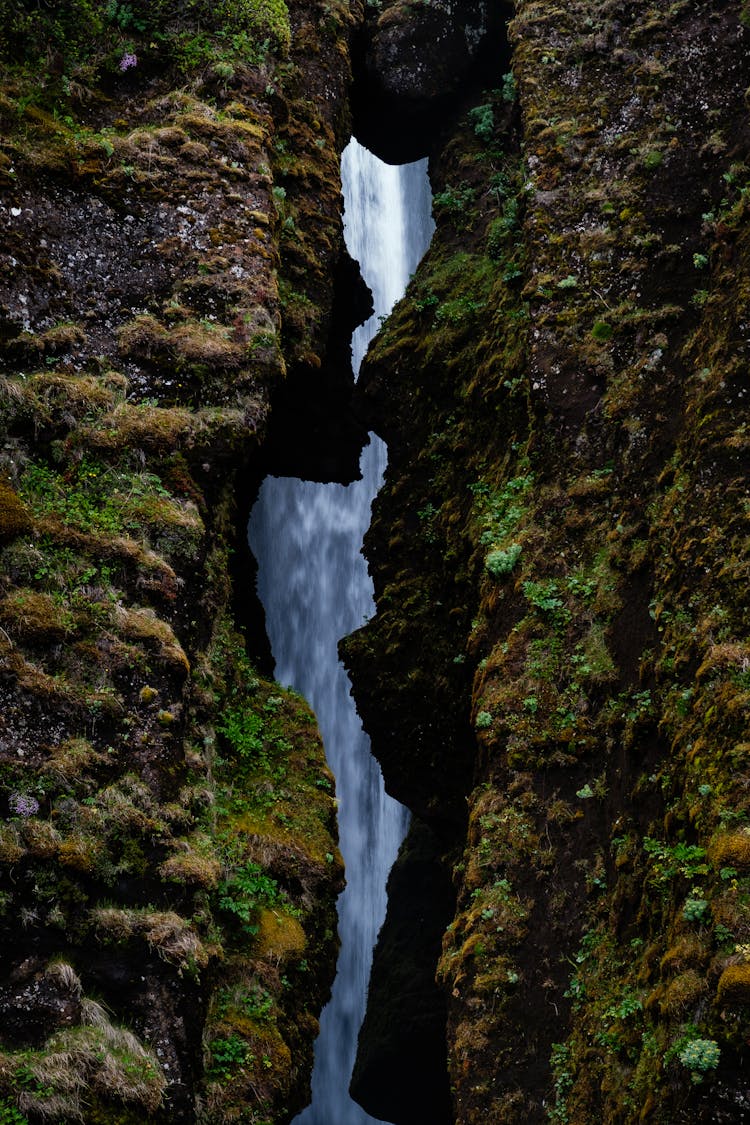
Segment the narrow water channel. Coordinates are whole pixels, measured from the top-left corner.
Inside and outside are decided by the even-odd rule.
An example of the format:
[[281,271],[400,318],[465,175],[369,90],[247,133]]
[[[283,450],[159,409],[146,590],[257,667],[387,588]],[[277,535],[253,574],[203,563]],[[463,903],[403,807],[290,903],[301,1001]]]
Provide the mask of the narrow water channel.
[[[349,681],[336,653],[339,639],[360,626],[374,611],[371,582],[360,549],[368,525],[372,500],[381,484],[387,456],[385,444],[373,434],[360,459],[361,479],[347,486],[273,477],[265,479],[249,523],[249,542],[258,563],[258,592],[264,607],[277,680],[303,693],[316,712],[329,764],[336,777],[340,842],[348,883],[337,904],[341,947],[331,1001],[323,1012],[315,1054],[312,1104],[296,1118],[296,1125],[367,1125],[375,1120],[350,1099],[348,1092],[359,1030],[364,1015],[373,946],[385,914],[387,876],[407,828],[408,812],[385,794],[381,775],[351,698]],[[355,374],[380,320],[401,296],[432,235],[431,197],[425,161],[398,167],[384,165],[353,139],[342,156],[345,240],[373,294],[375,313],[353,336],[352,351]]]

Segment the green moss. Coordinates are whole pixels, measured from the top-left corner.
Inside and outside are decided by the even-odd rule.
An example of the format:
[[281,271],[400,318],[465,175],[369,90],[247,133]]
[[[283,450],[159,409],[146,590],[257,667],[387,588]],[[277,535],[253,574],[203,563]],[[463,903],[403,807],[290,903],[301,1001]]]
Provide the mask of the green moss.
[[595,322],[591,330],[591,334],[594,339],[600,342],[606,342],[612,338],[614,331],[613,327],[610,323],[600,320]]
[[[75,0],[63,10],[21,9],[15,0],[4,0],[0,8],[0,56],[42,63],[49,50],[59,52],[69,82],[83,73],[88,77],[101,68],[120,75],[160,62],[173,65],[183,72],[213,63],[224,64],[262,58],[268,40],[282,53],[290,46],[289,14],[284,0],[245,0],[215,4],[202,0],[176,5],[169,0],[119,2],[115,0]],[[137,61],[122,71],[121,61],[124,55],[134,55]]]
[[0,543],[7,542],[27,532],[32,527],[32,520],[28,511],[22,502],[17,492],[6,482],[0,479]]

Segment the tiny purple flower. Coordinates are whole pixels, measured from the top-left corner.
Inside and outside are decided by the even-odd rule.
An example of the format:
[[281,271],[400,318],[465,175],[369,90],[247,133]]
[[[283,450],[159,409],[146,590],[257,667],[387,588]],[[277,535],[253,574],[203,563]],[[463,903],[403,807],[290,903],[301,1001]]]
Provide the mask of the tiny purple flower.
[[23,818],[27,818],[36,814],[39,810],[39,803],[33,796],[17,793],[13,793],[9,799],[9,805],[11,812]]
[[119,68],[121,72],[125,72],[130,69],[135,67],[138,65],[138,61],[137,57],[134,53],[126,52],[122,57],[119,64]]

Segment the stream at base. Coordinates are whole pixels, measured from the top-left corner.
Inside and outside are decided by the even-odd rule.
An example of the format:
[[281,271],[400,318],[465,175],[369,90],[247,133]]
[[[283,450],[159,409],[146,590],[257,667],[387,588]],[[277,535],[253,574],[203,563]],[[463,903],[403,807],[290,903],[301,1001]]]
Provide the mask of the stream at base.
[[[366,1125],[375,1121],[350,1098],[348,1091],[366,999],[373,947],[386,910],[386,879],[408,825],[408,811],[385,794],[381,773],[353,704],[348,677],[338,658],[337,641],[360,626],[374,611],[372,585],[361,549],[373,499],[382,483],[387,457],[386,445],[372,433],[360,461],[361,479],[347,486],[273,477],[265,479],[249,521],[249,543],[258,562],[258,593],[264,607],[277,680],[303,694],[316,712],[328,761],[336,778],[340,845],[346,868],[347,885],[338,902],[340,950],[332,996],[321,1017],[321,1029],[315,1048],[312,1104],[295,1119],[295,1125]],[[385,165],[352,139],[342,157],[345,241],[373,294],[375,313],[352,337],[352,356],[355,374],[381,319],[400,298],[432,235],[431,196],[425,161],[397,167]]]

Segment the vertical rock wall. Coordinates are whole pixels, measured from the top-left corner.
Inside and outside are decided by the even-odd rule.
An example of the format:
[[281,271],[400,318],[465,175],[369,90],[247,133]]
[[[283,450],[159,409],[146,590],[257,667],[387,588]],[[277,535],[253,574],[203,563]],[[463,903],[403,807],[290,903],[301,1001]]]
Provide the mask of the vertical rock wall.
[[405,299],[388,321],[362,374],[368,407],[391,447],[390,468],[367,549],[375,574],[379,616],[346,645],[358,698],[390,788],[440,832],[449,849],[466,799],[469,829],[453,854],[458,908],[444,938],[437,974],[447,997],[449,1066],[457,1122],[688,1122],[743,1121],[746,1115],[748,961],[747,643],[746,314],[749,12],[744,4],[550,3],[518,0],[507,29],[510,65],[498,38],[496,69],[474,90],[465,80],[432,150],[437,236]]
[[0,3],[0,812],[0,1117],[9,1121],[287,1121],[305,1101],[317,1016],[333,975],[336,901],[343,877],[336,845],[333,788],[314,721],[304,703],[257,673],[266,645],[243,588],[252,582],[245,536],[249,499],[268,462],[269,411],[288,379],[308,401],[324,400],[343,417],[353,299],[334,304],[336,287],[356,291],[356,271],[346,257],[341,234],[338,153],[348,134],[348,40],[357,11],[346,5],[103,3],[85,0],[53,9]]

